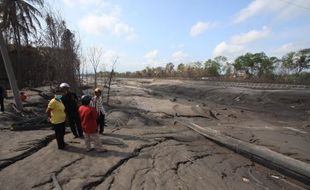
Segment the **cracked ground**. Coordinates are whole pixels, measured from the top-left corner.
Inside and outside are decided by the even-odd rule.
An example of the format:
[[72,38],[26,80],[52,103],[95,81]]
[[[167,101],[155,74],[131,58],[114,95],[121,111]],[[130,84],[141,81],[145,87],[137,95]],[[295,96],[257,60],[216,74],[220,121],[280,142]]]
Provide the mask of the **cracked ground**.
[[[223,87],[217,89],[213,86],[207,86],[205,90],[199,86],[195,88],[204,91],[185,91],[186,88],[194,88],[192,84],[177,82],[169,82],[146,80],[117,80],[112,85],[111,106],[107,107],[107,127],[100,139],[107,152],[86,151],[83,139],[76,139],[69,133],[65,136],[65,140],[68,145],[65,151],[57,150],[56,142],[50,136],[53,132],[47,128],[38,130],[16,131],[9,130],[7,126],[2,125],[0,185],[0,189],[53,189],[55,185],[50,176],[55,176],[62,189],[114,189],[118,190],[135,189],[231,189],[309,189],[309,187],[278,172],[258,164],[245,157],[230,150],[175,122],[176,118],[186,120],[224,132],[228,135],[254,144],[263,145],[283,154],[296,153],[289,155],[305,162],[309,161],[309,151],[306,147],[309,141],[308,128],[296,128],[296,124],[303,125],[307,117],[301,110],[307,109],[307,105],[291,102],[296,106],[293,115],[299,116],[290,118],[286,116],[290,110],[269,116],[274,107],[269,104],[275,104],[279,107],[287,105],[274,101],[272,96],[264,94],[266,102],[258,101],[257,105],[251,105],[245,101],[247,96],[253,99],[255,95],[250,96],[244,92],[237,94],[230,92],[223,96]],[[279,139],[271,140],[273,134],[282,135]],[[233,98],[239,100],[232,103],[224,100]],[[285,140],[294,143],[281,144]],[[286,96],[282,100],[289,101]],[[284,128],[281,122],[285,122]]]

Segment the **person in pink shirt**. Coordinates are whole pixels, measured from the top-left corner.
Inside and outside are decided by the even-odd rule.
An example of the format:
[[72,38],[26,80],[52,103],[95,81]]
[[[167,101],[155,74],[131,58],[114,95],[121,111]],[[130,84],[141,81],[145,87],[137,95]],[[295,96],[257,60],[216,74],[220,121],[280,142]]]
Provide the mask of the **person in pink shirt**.
[[92,98],[92,97],[87,95],[83,95],[81,99],[81,104],[82,104],[79,108],[79,113],[81,121],[81,125],[83,130],[85,134],[85,143],[87,151],[89,151],[93,150],[91,147],[91,142],[95,143],[94,144],[94,148],[98,151],[105,151],[102,147],[100,140],[99,135],[97,132],[97,114],[96,109],[90,106],[89,105]]

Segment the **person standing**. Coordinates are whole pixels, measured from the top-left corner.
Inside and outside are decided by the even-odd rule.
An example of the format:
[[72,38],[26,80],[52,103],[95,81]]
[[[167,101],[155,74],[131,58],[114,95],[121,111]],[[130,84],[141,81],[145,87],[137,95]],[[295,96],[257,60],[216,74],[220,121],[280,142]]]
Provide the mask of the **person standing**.
[[78,99],[76,94],[72,92],[70,92],[69,88],[70,88],[69,84],[65,83],[61,83],[60,86],[64,94],[61,99],[65,107],[65,110],[70,127],[72,132],[76,139],[78,137],[83,138],[83,130],[82,130],[79,116],[78,109]]
[[96,95],[92,97],[91,103],[90,105],[96,109],[98,115],[97,119],[97,123],[99,126],[99,134],[103,134],[105,123],[105,110],[103,106],[103,99],[101,90],[98,88],[96,88],[94,92],[95,94]]
[[62,91],[60,89],[56,89],[54,98],[51,100],[50,101],[46,110],[46,112],[48,116],[48,120],[52,125],[55,132],[56,139],[57,141],[58,149],[64,149],[65,147],[64,137],[65,133],[65,119],[66,121],[65,107],[61,100],[62,95]]
[[85,143],[87,151],[91,151],[91,143],[93,140],[95,148],[98,151],[103,151],[99,136],[97,132],[97,127],[98,127],[96,122],[97,118],[97,113],[95,108],[90,106],[89,105],[92,98],[88,95],[83,95],[81,99],[82,104],[79,108],[79,113],[81,121],[82,128],[84,132],[85,136]]
[[8,97],[6,96],[6,92],[4,88],[1,86],[0,87],[0,105],[1,107],[0,111],[3,112],[4,112],[5,108],[4,110],[4,98]]

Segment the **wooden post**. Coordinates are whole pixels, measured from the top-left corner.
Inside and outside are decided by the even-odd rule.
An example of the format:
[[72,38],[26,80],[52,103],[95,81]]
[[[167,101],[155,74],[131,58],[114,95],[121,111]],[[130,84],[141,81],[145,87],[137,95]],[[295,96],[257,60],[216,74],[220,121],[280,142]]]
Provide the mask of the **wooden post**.
[[19,91],[15,77],[11,63],[8,52],[6,46],[4,42],[4,38],[3,37],[2,32],[0,32],[0,47],[3,60],[6,71],[9,81],[11,88],[12,89],[15,101],[16,107],[21,111],[23,110],[23,106],[19,97]]

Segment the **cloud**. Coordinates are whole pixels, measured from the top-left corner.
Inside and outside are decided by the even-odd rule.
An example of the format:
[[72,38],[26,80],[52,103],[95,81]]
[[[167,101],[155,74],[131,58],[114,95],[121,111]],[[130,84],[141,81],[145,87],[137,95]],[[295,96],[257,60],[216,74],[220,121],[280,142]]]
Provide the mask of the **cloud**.
[[296,44],[289,42],[291,43],[287,43],[280,46],[281,47],[275,48],[272,52],[271,50],[271,55],[279,57],[281,57],[286,54],[290,52],[295,52],[308,47],[308,45],[306,44]]
[[150,59],[156,59],[158,55],[158,50],[154,49],[156,50],[153,50],[149,52],[146,53],[144,57],[149,60]]
[[240,45],[227,43],[224,41],[217,45],[213,51],[213,53],[214,57],[218,56],[223,55],[227,57],[234,57],[238,55],[245,50],[244,46]]
[[256,30],[252,30],[246,33],[245,33],[238,35],[232,37],[231,42],[233,44],[245,44],[256,41],[260,39],[268,37],[270,35],[271,31],[268,27],[264,26],[262,30],[260,31]]
[[277,19],[288,19],[296,17],[301,15],[308,14],[309,14],[310,2],[309,0],[297,0],[291,1],[275,0],[269,1],[271,0],[253,0],[247,7],[243,9],[239,12],[234,20],[234,23],[240,23],[250,18],[251,17],[261,14],[270,14],[276,18]]
[[167,61],[163,59],[160,59],[158,55],[159,55],[159,51],[156,49],[148,52],[144,55],[145,61],[143,64],[146,66],[151,67],[156,67],[163,66],[163,63]]
[[248,32],[241,34],[233,36],[231,38],[228,42],[224,41],[223,41],[217,45],[213,51],[213,56],[218,56],[222,55],[226,56],[230,58],[235,57],[243,53],[247,50],[247,45],[259,40],[269,37],[271,33],[271,29],[267,28],[269,27],[264,26],[261,31],[257,30],[252,30]]
[[179,51],[172,53],[171,57],[172,57],[173,62],[182,62],[186,61],[189,56],[188,54],[182,51]]
[[109,14],[111,15],[89,15],[81,19],[79,23],[80,28],[91,34],[97,34],[95,35],[106,33],[108,33],[119,36],[123,35],[127,36],[127,38],[134,35],[134,28],[125,23],[120,20],[119,16],[114,14]]
[[207,22],[197,22],[196,24],[191,27],[190,34],[191,37],[194,37],[199,35],[206,31],[208,29],[214,27],[214,24]]
[[[106,50],[103,52],[102,59],[102,70],[110,71],[112,68],[114,62],[117,58],[120,59],[121,57],[120,53],[117,52],[113,50]],[[117,67],[118,63],[116,63],[115,67]]]

